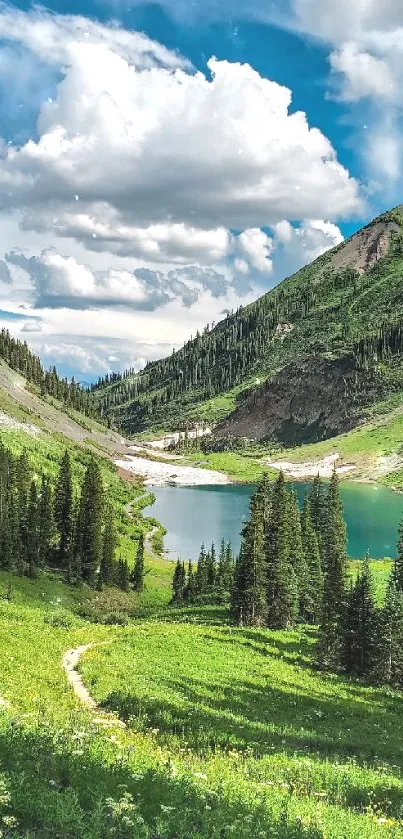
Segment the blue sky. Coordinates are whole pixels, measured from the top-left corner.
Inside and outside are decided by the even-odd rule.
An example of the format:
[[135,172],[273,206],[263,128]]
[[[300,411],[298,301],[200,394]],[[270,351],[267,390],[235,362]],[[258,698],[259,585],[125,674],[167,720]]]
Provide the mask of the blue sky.
[[350,6],[348,0],[288,0],[238,0],[236,16],[227,0],[198,2],[161,0],[161,4],[136,2],[86,3],[77,0],[34,9],[29,3],[0,6],[0,134],[4,142],[0,164],[0,322],[25,338],[46,362],[88,380],[108,370],[141,365],[160,356],[229,310],[248,302],[386,209],[401,201],[402,169],[403,10],[398,0],[385,0],[382,9],[372,0]]

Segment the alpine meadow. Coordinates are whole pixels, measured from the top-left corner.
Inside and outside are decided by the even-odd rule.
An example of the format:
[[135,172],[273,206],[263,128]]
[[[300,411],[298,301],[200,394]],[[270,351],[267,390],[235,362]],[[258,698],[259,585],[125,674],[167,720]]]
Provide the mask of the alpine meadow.
[[50,1],[4,0],[0,10],[0,839],[403,839],[403,8],[401,0],[238,0],[217,0]]

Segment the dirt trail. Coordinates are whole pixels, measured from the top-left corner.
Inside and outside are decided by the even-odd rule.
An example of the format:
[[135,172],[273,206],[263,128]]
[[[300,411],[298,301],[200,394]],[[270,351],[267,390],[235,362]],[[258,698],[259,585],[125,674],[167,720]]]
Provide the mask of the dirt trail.
[[93,710],[97,708],[97,704],[85,686],[81,676],[76,669],[82,655],[95,645],[92,642],[78,647],[74,649],[70,649],[64,653],[62,660],[62,665],[67,677],[67,679],[77,697],[84,706]]

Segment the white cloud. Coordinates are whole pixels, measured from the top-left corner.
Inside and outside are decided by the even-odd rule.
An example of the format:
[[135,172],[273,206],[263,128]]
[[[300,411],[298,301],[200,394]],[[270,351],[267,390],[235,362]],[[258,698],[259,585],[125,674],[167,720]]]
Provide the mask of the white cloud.
[[33,321],[29,321],[25,322],[21,329],[21,332],[26,333],[40,333],[44,330],[43,329],[42,325],[37,321],[31,320]]
[[70,64],[72,57],[71,49],[75,47],[96,45],[104,47],[132,64],[143,67],[149,67],[158,64],[168,67],[189,66],[189,61],[139,32],[125,30],[117,24],[103,25],[90,18],[81,16],[53,14],[38,6],[26,12],[4,2],[0,2],[0,38],[12,43],[25,46],[42,61],[54,65],[65,67]]
[[[241,263],[249,261],[250,265],[261,273],[270,273],[274,267],[270,257],[272,250],[272,240],[261,230],[257,228],[244,230],[239,236],[237,242],[239,251],[241,255]],[[238,263],[238,271],[239,269],[239,261]]]
[[[59,68],[64,75],[53,101],[43,103],[38,120],[39,141],[4,149],[0,175],[4,208],[28,206],[25,227],[36,226],[84,241],[93,240],[91,248],[108,248],[119,253],[161,252],[161,258],[185,260],[186,250],[212,252],[211,260],[224,251],[228,240],[227,229],[261,228],[284,217],[322,216],[329,211],[328,193],[332,193],[332,217],[354,213],[360,208],[357,184],[338,162],[332,145],[318,129],[309,127],[305,113],[290,111],[291,91],[262,77],[249,66],[211,59],[208,65],[213,77],[160,67],[138,69],[109,38],[77,41],[63,30],[63,47],[69,62]],[[12,25],[7,17],[4,29]],[[29,38],[26,29],[20,37]]]
[[293,13],[291,25],[303,32],[326,41],[330,46],[329,60],[332,72],[332,81],[337,98],[353,104],[365,99],[366,111],[356,107],[352,112],[356,125],[355,145],[359,148],[367,165],[370,179],[370,189],[381,192],[389,201],[400,200],[402,183],[403,77],[403,4],[397,0],[385,0],[381,3],[376,0],[340,0],[336,3],[331,0],[293,0]]
[[340,244],[343,240],[343,236],[340,230],[335,224],[323,220],[307,219],[298,227],[293,227],[287,220],[283,220],[274,226],[274,263],[276,274],[276,278],[280,279],[291,274],[302,266],[310,263],[327,250]]
[[344,76],[344,82],[340,92],[340,98],[351,102],[368,97],[381,97],[392,102],[402,93],[398,90],[397,80],[391,68],[386,60],[361,49],[358,43],[347,42],[338,50],[331,53],[329,61],[333,72]]

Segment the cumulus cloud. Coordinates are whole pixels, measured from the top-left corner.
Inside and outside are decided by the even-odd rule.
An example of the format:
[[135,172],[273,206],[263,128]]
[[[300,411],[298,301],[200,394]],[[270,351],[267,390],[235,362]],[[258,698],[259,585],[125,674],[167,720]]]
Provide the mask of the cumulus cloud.
[[41,7],[37,6],[27,12],[7,3],[0,2],[0,38],[17,45],[22,45],[44,62],[65,67],[69,65],[72,57],[71,50],[72,46],[83,46],[99,45],[137,66],[148,67],[158,64],[167,67],[190,66],[189,61],[139,32],[126,30],[117,24],[103,25],[89,18],[81,16],[53,14]]
[[282,279],[297,270],[302,266],[310,263],[330,248],[335,247],[343,241],[343,236],[338,226],[328,221],[311,219],[307,219],[302,222],[300,226],[294,228],[287,220],[283,220],[274,226],[274,237],[273,242],[276,277]]
[[[330,45],[329,59],[331,70],[333,89],[339,99],[355,104],[365,99],[368,107],[364,120],[362,109],[355,111],[359,136],[356,140],[368,165],[373,188],[385,190],[388,186],[396,195],[400,194],[402,172],[403,86],[403,5],[397,0],[384,0],[383,4],[375,0],[362,0],[352,3],[348,0],[341,0],[337,4],[331,0],[293,0],[292,25],[301,31],[323,40]],[[365,121],[364,131],[359,128]]]
[[41,324],[37,321],[31,320],[33,321],[29,321],[25,322],[21,329],[21,332],[26,333],[39,333],[43,331],[43,328]]
[[7,262],[23,269],[30,277],[34,291],[34,308],[64,308],[85,310],[91,308],[114,307],[128,308],[134,310],[152,311],[176,299],[182,302],[185,307],[189,307],[196,303],[201,290],[210,290],[214,298],[226,295],[228,283],[224,276],[214,269],[196,266],[162,272],[145,268],[137,269],[132,272],[112,268],[106,271],[94,271],[87,265],[80,264],[74,257],[62,255],[54,249],[46,249],[38,256],[27,257],[25,254],[14,251],[6,255]]
[[[272,250],[272,240],[261,229],[255,228],[244,230],[239,236],[237,242],[239,251],[241,255],[240,263],[247,264],[247,262],[258,271],[263,274],[271,272],[273,267],[272,261],[270,257]],[[238,271],[239,269],[239,260],[238,262]]]
[[[56,49],[62,76],[55,98],[42,104],[37,124],[39,140],[4,149],[0,167],[1,207],[26,207],[25,229],[40,228],[83,241],[92,249],[109,249],[112,253],[155,256],[157,260],[185,261],[200,252],[211,263],[227,251],[230,230],[260,229],[285,217],[300,218],[327,215],[330,193],[332,218],[356,212],[360,207],[357,183],[339,163],[330,141],[316,128],[311,128],[304,113],[291,111],[291,90],[262,77],[249,66],[211,59],[208,66],[212,77],[164,66],[139,67],[122,48],[123,29],[101,38],[98,30],[79,40],[64,28]],[[12,37],[29,39],[29,14],[20,12],[17,29],[6,15],[3,21],[3,34],[10,30]],[[46,26],[44,43],[49,39]]]
[[3,283],[7,284],[11,284],[12,280],[10,270],[7,264],[4,260],[0,260],[0,282]]

